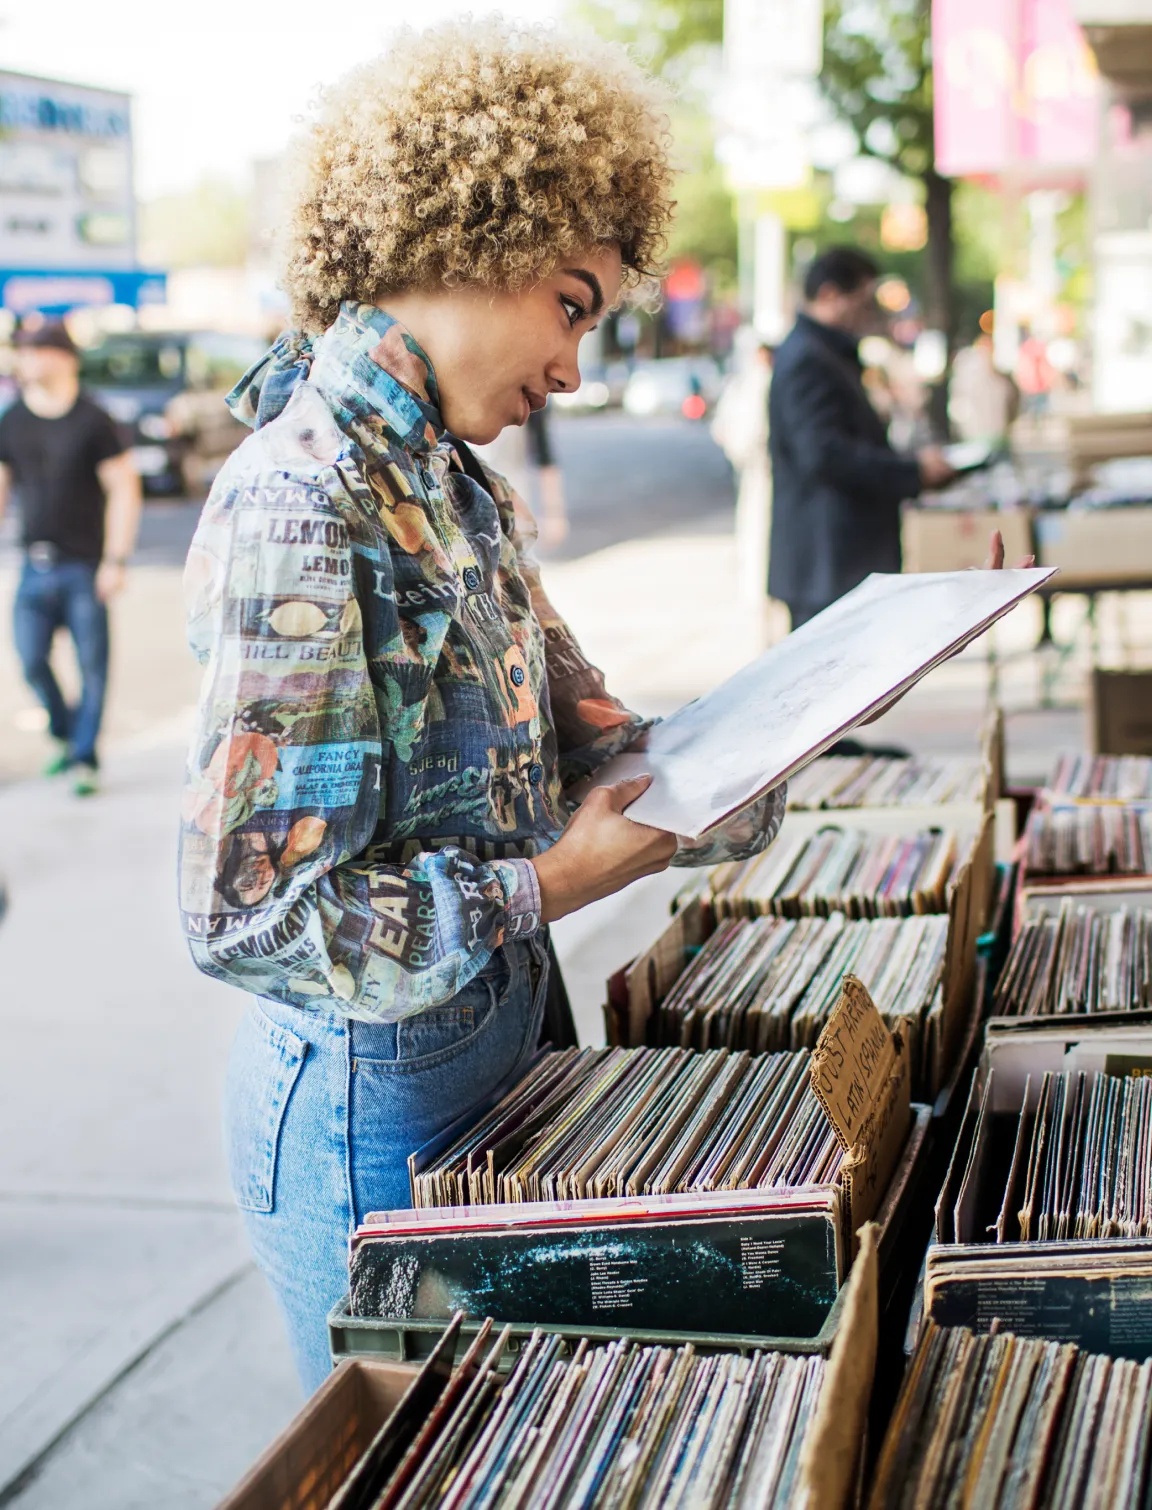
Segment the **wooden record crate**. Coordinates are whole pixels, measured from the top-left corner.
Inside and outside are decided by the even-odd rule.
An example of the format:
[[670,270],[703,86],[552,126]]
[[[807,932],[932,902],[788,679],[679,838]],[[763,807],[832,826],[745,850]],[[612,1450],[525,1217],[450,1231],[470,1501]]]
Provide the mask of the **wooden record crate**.
[[[943,987],[943,1041],[933,1070],[924,1081],[913,1081],[912,1094],[918,1100],[933,1102],[949,1082],[983,1008],[976,994],[977,945],[989,914],[995,875],[993,814],[986,813],[981,823],[970,831],[971,847],[952,884]],[[651,1041],[654,1015],[707,938],[715,931],[718,921],[710,892],[705,889],[681,898],[681,904],[652,946],[608,979],[603,1010],[607,1043],[616,1046],[639,1046]],[[822,813],[790,814],[785,822],[790,833],[827,826],[830,815]],[[873,831],[901,833],[900,810],[870,810],[883,818]],[[843,824],[850,827],[858,814],[850,812]]]
[[[422,1375],[416,1366],[361,1357],[340,1361],[331,1375],[221,1505],[220,1510],[324,1510],[382,1427],[394,1419],[404,1395]],[[797,1476],[797,1492],[802,1502],[831,1510],[845,1510],[857,1503],[879,1334],[875,1227],[863,1229],[860,1253],[816,1349],[805,1349],[786,1339],[779,1347],[773,1339],[750,1340],[756,1350],[825,1356],[828,1361],[813,1414],[806,1423]],[[426,1415],[416,1412],[401,1445],[406,1450]],[[437,1323],[435,1336],[418,1353],[428,1358],[445,1327]],[[501,1366],[518,1355],[520,1338],[513,1335]],[[669,1339],[632,1337],[636,1342],[667,1345]],[[539,1498],[540,1510],[548,1510],[549,1499]],[[471,1337],[479,1324],[466,1325]],[[459,1358],[467,1340],[456,1347]]]
[[301,1411],[218,1506],[218,1510],[325,1510],[420,1370],[414,1366],[388,1361],[360,1359],[343,1363],[308,1400]]
[[[1026,1076],[1061,1069],[1105,1070],[1114,1073],[1152,1074],[1152,1014],[1125,1014],[1125,1021],[1103,1024],[1078,1020],[993,1019],[986,1025],[985,1040],[946,1180],[937,1204],[936,1229],[923,1266],[922,1314],[943,1326],[963,1326],[987,1332],[995,1323],[1021,1335],[1071,1342],[1090,1351],[1143,1360],[1152,1356],[1152,1239],[1104,1238],[994,1243],[978,1241],[989,1201],[979,1199],[990,1168],[1004,1174],[1003,1138],[974,1146],[977,1113],[991,1075],[990,1111],[994,1118],[1015,1118],[1023,1103]],[[975,1200],[957,1216],[962,1177],[970,1170],[976,1171]],[[1060,1258],[1058,1273],[1038,1273],[1038,1263]]]

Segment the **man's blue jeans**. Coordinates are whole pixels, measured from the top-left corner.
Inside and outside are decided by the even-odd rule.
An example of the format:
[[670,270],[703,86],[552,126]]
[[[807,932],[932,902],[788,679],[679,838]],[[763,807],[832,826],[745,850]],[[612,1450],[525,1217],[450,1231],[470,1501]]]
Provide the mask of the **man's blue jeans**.
[[[26,560],[14,604],[14,638],[26,680],[47,711],[51,736],[68,744],[73,762],[96,765],[96,745],[103,713],[108,673],[109,633],[107,608],[95,594],[96,565],[73,560],[40,567]],[[50,657],[55,632],[65,627],[73,639],[81,674],[81,694],[78,706],[70,709],[51,668]]]

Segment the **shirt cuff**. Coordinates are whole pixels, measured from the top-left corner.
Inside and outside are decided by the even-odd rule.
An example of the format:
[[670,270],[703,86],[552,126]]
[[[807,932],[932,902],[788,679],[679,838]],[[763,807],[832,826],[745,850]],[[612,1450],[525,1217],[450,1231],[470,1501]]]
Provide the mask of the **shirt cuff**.
[[541,928],[541,900],[538,880],[534,864],[529,859],[513,859],[493,862],[493,866],[499,877],[505,894],[506,916],[505,936],[507,940],[529,938]]

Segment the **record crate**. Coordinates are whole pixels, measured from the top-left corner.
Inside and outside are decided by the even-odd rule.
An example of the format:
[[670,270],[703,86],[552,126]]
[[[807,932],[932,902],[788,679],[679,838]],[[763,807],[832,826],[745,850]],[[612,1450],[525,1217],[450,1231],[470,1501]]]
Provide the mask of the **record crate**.
[[[994,1324],[1021,1335],[1074,1343],[1089,1351],[1142,1360],[1152,1357],[1152,1237],[1070,1235],[1066,1229],[1049,1238],[995,1240],[999,1229],[1010,1235],[1031,1177],[1031,1154],[1024,1156],[1031,1125],[1020,1117],[1026,1103],[1035,1115],[1043,1073],[1065,1071],[1128,1077],[1152,1076],[1152,1014],[1140,1020],[1104,1025],[1063,1018],[1058,1025],[1025,1018],[990,1020],[951,1164],[937,1203],[934,1236],[925,1259],[921,1313],[939,1325],[989,1331]],[[1067,1224],[1080,1168],[1075,1155],[1093,1155],[1103,1144],[1087,1136],[1092,1123],[1075,1122],[1065,1144],[1050,1141],[1048,1148],[1066,1147],[1072,1155],[1069,1165],[1060,1164],[1060,1187],[1046,1185],[1040,1193],[1048,1208],[1060,1200]],[[1143,1156],[1152,1156],[1142,1139]]]
[[[1152,909],[1152,877],[1114,876],[1055,878],[1038,881],[1018,879],[1014,915],[1013,945],[1026,923],[1037,919],[1058,917],[1064,903],[1089,905],[1098,914],[1113,914],[1124,908]],[[996,986],[1004,981],[1003,967],[994,983],[988,1010],[988,1023],[1003,1026],[1037,1027],[1071,1023],[1078,1032],[1084,1026],[1111,1026],[1140,1025],[1152,1022],[1152,1007],[1107,1010],[1025,1013],[997,1011]]]
[[[984,1007],[977,995],[978,944],[990,915],[996,873],[992,814],[985,814],[979,825],[961,833],[969,847],[950,884],[940,1031],[926,1047],[923,1068],[913,1067],[912,1094],[917,1100],[933,1103],[951,1081]],[[715,898],[703,888],[693,895],[681,894],[681,904],[653,944],[607,981],[604,1014],[607,1043],[619,1046],[636,1046],[655,1043],[657,1013],[697,954],[720,925]],[[784,824],[791,833],[813,832],[828,824],[828,814],[802,813],[788,816]],[[902,833],[900,810],[873,811],[876,832]],[[890,1004],[880,1000],[877,1004],[883,1013]]]
[[[848,1286],[840,1286],[819,1328],[809,1336],[769,1336],[740,1333],[650,1332],[631,1327],[564,1326],[507,1321],[512,1330],[504,1364],[511,1367],[522,1344],[536,1330],[558,1334],[568,1342],[568,1352],[581,1338],[604,1342],[625,1336],[645,1344],[678,1345],[691,1343],[699,1352],[751,1352],[758,1349],[791,1354],[828,1356],[842,1325]],[[355,1316],[350,1313],[348,1295],[334,1306],[328,1317],[329,1342],[334,1364],[347,1359],[383,1358],[396,1363],[420,1363],[430,1355],[444,1326],[443,1319],[389,1319]],[[927,1107],[915,1107],[913,1125],[885,1199],[875,1217],[882,1306],[887,1304],[888,1277],[898,1266],[900,1256],[908,1250],[908,1222],[924,1198],[924,1168],[930,1112]],[[462,1347],[479,1330],[482,1321],[468,1317],[462,1324]]]
[[[826,1351],[836,1333],[836,1297],[849,1268],[855,1233],[866,1220],[878,1221],[882,1275],[903,1245],[910,1214],[922,1202],[931,1109],[909,1104],[906,1051],[885,1027],[862,987],[849,981],[844,1002],[812,1057],[812,1086],[844,1152],[834,1183],[731,1193],[741,1209],[723,1209],[706,1220],[685,1193],[683,1215],[676,1216],[677,1194],[566,1202],[537,1219],[540,1207],[526,1207],[523,1227],[483,1222],[479,1232],[447,1208],[427,1208],[426,1236],[408,1226],[394,1237],[386,1223],[364,1229],[351,1274],[361,1298],[354,1316],[348,1299],[334,1310],[329,1320],[333,1356],[372,1355],[411,1360],[425,1355],[448,1315],[459,1309],[476,1316],[493,1310],[523,1338],[538,1325],[569,1338],[622,1336],[694,1342],[711,1349],[740,1350],[779,1344],[812,1352]],[[413,1159],[414,1167],[434,1156],[460,1132],[457,1127]],[[560,1217],[586,1206],[590,1216],[562,1226]],[[693,1315],[690,1333],[665,1317]],[[617,1283],[614,1271],[622,1265],[628,1282]],[[604,1263],[614,1269],[606,1293]],[[716,1282],[699,1282],[706,1269]],[[515,1214],[516,1204],[497,1208]]]
[[[464,1353],[462,1339],[440,1324],[422,1352],[426,1368],[362,1357],[344,1359],[220,1506],[220,1510],[326,1510],[336,1497],[373,1496],[399,1464],[401,1480],[391,1482],[389,1503],[394,1503],[405,1473],[428,1463],[445,1442],[455,1442],[445,1404],[450,1378],[457,1384],[456,1405],[463,1401],[458,1375],[450,1375],[447,1364]],[[795,1488],[800,1499],[824,1510],[844,1510],[856,1502],[878,1339],[876,1231],[870,1225],[862,1231],[860,1253],[836,1306],[835,1339],[818,1351],[827,1361],[811,1415],[797,1419],[803,1434]],[[805,1356],[791,1339],[778,1349],[772,1339],[750,1339],[751,1349]],[[556,1501],[541,1487],[532,1502],[545,1507]],[[518,1358],[523,1338],[512,1337],[504,1351]],[[417,1495],[417,1504],[440,1502],[435,1490]],[[629,1334],[638,1344],[669,1345],[666,1338],[647,1339]],[[507,1378],[511,1370],[502,1358],[499,1371]],[[502,1329],[497,1322],[490,1334],[494,1341]],[[481,1328],[478,1322],[468,1328],[470,1338]],[[529,1447],[541,1440],[532,1424],[533,1437]],[[695,1352],[709,1350],[693,1340]]]
[[218,1506],[216,1510],[327,1510],[349,1475],[418,1376],[420,1370],[413,1365],[366,1359],[343,1363],[308,1400],[298,1414]]

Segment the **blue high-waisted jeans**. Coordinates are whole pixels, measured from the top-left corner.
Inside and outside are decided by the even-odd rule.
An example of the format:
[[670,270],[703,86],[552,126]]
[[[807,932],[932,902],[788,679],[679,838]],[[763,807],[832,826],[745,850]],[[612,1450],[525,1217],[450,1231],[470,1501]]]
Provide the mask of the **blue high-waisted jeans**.
[[229,1063],[225,1091],[225,1136],[233,1188],[257,1262],[269,1280],[284,1315],[302,1384],[311,1393],[331,1369],[325,1316],[348,1289],[348,1238],[367,1212],[411,1205],[407,1157],[478,1103],[532,1055],[540,1035],[548,973],[545,939],[508,943],[452,1002],[392,1024],[364,1023],[322,1006],[305,1011],[262,999],[252,1003],[240,1026]]

